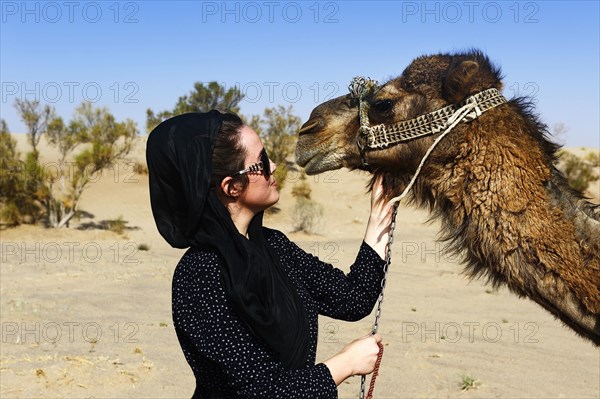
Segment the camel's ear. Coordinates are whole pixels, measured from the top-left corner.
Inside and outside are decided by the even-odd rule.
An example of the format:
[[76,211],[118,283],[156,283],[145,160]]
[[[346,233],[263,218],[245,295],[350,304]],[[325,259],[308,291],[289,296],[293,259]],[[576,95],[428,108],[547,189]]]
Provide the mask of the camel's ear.
[[450,66],[442,87],[442,95],[449,103],[458,103],[466,99],[471,94],[471,89],[475,82],[475,78],[479,69],[478,62],[467,60]]

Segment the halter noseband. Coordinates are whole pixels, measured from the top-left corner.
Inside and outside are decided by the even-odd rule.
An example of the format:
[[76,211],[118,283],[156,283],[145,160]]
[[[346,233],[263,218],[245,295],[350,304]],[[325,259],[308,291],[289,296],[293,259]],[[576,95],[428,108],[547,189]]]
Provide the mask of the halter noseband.
[[[368,113],[369,105],[365,98],[373,96],[380,88],[376,80],[362,77],[355,77],[348,86],[351,96],[359,101],[359,111],[360,125],[356,139],[357,146],[360,153],[362,165],[367,167],[366,156],[367,151],[384,149],[414,139],[439,133],[450,126],[460,122],[468,122],[474,120],[486,111],[499,105],[508,102],[497,89],[491,88],[472,95],[460,103],[450,105],[412,119],[406,120],[390,125],[383,124],[371,126],[368,119]],[[468,108],[468,112],[461,112]]]

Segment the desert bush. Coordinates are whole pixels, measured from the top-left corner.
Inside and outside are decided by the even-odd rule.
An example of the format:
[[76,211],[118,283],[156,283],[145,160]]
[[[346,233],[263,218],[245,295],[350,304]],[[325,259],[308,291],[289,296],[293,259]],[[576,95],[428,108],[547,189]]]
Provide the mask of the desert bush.
[[23,215],[18,208],[14,203],[7,203],[9,204],[4,204],[0,206],[0,223],[4,225],[11,226],[15,226],[21,224],[22,219]]
[[586,160],[585,161],[589,162],[591,166],[596,167],[600,167],[600,154],[597,152],[591,152],[587,154],[587,155],[584,159]]
[[[105,108],[94,108],[91,103],[84,102],[76,110],[73,119],[67,124],[59,117],[55,117],[53,108],[47,106],[40,108],[39,102],[27,100],[16,101],[16,107],[28,129],[28,140],[33,150],[27,155],[21,171],[22,184],[18,185],[18,191],[10,193],[10,200],[19,205],[21,197],[28,199],[23,203],[33,212],[33,204],[42,209],[45,222],[48,227],[65,227],[77,212],[79,202],[84,191],[88,188],[93,176],[104,169],[111,167],[131,150],[132,143],[137,133],[137,128],[132,120],[117,122],[112,114]],[[47,169],[40,162],[36,147],[42,134],[47,134],[49,143],[57,148],[60,154],[59,163],[60,167]],[[66,156],[73,156],[67,172],[64,168]],[[75,154],[73,152],[81,144],[84,149]]]
[[126,225],[128,222],[124,220],[122,216],[120,216],[116,219],[108,220],[106,222],[106,229],[115,233],[121,235],[123,234],[126,228]]
[[138,250],[143,251],[148,251],[150,248],[148,244],[142,243],[137,246],[137,248]]
[[146,128],[148,133],[161,122],[173,116],[182,114],[188,112],[207,112],[213,109],[217,109],[223,112],[227,111],[239,113],[239,104],[245,96],[242,92],[239,87],[235,86],[228,88],[215,81],[207,83],[196,82],[192,91],[185,95],[179,97],[175,107],[171,110],[160,111],[155,113],[151,108],[146,110],[147,117]]
[[578,191],[583,192],[588,188],[590,183],[597,181],[599,177],[593,170],[594,167],[592,163],[575,155],[563,150],[564,151],[559,152],[559,161],[558,168],[561,169],[568,181],[570,187]]
[[305,198],[309,200],[311,199],[311,191],[312,191],[310,186],[307,181],[302,181],[296,184],[295,184],[292,190],[291,194],[296,198]]
[[302,231],[311,234],[317,232],[321,218],[323,214],[323,207],[314,201],[303,197],[297,197],[295,205],[292,214],[293,231],[296,232]]
[[27,155],[27,162],[22,162],[16,149],[16,142],[12,137],[4,120],[0,120],[0,223],[10,226],[14,226],[23,223],[32,223],[38,220],[41,215],[41,209],[36,202],[36,186],[33,182],[33,176],[28,175],[32,169],[39,172],[39,170],[32,161],[32,155]]
[[460,385],[461,390],[466,391],[466,390],[475,389],[480,385],[480,381],[479,381],[474,378],[470,376],[465,374],[466,375],[462,375]]
[[305,198],[309,200],[311,199],[311,194],[312,190],[308,182],[306,177],[306,173],[302,170],[299,181],[293,186],[291,193],[293,197],[298,198]]
[[149,173],[147,166],[143,163],[137,161],[132,164],[134,173],[138,174],[139,175],[148,175]]

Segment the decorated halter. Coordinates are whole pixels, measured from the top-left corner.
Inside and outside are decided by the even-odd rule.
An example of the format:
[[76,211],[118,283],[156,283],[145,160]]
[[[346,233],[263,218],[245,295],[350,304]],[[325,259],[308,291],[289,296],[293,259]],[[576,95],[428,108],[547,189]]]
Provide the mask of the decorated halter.
[[[368,119],[369,104],[364,98],[373,96],[380,88],[376,80],[362,77],[355,77],[348,86],[351,96],[359,101],[359,109],[360,125],[356,141],[360,152],[363,165],[367,166],[366,157],[366,151],[383,149],[418,138],[436,134],[457,122],[468,122],[475,119],[488,110],[506,102],[506,100],[496,88],[487,89],[469,97],[461,103],[449,105],[438,110],[390,125],[383,124],[371,126]],[[470,112],[461,112],[468,109]]]
[[[472,121],[490,109],[507,102],[497,89],[493,88],[485,90],[469,97],[459,104],[452,104],[427,114],[408,120],[401,121],[395,124],[370,126],[368,118],[369,103],[364,98],[373,96],[380,88],[377,82],[369,78],[355,77],[348,87],[352,97],[359,101],[359,111],[360,125],[356,140],[360,153],[362,164],[368,166],[365,155],[367,151],[384,149],[417,138],[436,134],[444,130],[431,145],[423,157],[415,173],[401,195],[392,199],[393,209],[385,260],[384,273],[381,284],[382,289],[377,302],[377,308],[371,333],[375,334],[378,330],[388,271],[391,263],[391,247],[393,243],[396,217],[399,203],[408,193],[414,184],[426,160],[437,145],[458,123]],[[379,343],[380,350],[377,358],[366,399],[372,398],[375,383],[383,353],[383,346]],[[365,399],[366,376],[362,374],[359,399]]]

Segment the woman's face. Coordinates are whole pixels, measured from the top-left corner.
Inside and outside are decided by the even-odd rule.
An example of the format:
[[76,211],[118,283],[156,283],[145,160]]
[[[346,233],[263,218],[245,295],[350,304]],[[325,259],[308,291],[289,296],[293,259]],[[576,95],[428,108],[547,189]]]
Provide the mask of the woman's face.
[[[275,178],[272,174],[267,179],[262,172],[251,172],[247,174],[249,183],[245,191],[241,196],[238,204],[246,207],[256,213],[262,211],[275,204],[279,199],[279,195]],[[258,135],[253,129],[248,126],[244,125],[240,131],[242,145],[246,150],[246,155],[244,167],[247,167],[260,161],[263,145]],[[276,165],[270,160],[271,173],[276,169]]]

